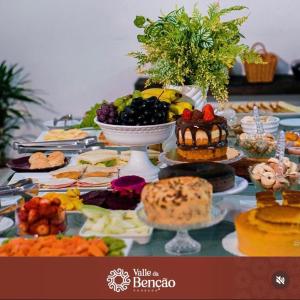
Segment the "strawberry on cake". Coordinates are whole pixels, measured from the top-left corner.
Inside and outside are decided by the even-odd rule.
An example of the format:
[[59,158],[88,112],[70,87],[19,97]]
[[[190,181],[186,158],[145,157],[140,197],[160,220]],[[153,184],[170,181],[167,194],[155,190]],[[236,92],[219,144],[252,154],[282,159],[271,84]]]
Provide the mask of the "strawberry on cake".
[[185,109],[181,117],[177,120],[176,125],[177,151],[178,155],[188,160],[212,160],[219,159],[226,156],[227,150],[227,143],[228,131],[227,122],[225,118],[214,114],[214,109],[210,104],[206,104],[201,111],[197,110],[192,111],[188,109]]

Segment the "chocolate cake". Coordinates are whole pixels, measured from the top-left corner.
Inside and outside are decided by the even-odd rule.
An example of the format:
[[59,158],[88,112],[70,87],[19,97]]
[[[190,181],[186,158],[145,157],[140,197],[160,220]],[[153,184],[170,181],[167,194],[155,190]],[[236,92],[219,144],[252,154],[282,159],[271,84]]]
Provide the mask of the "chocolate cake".
[[188,112],[187,110],[177,121],[176,124],[177,153],[184,158],[190,160],[212,160],[221,158],[226,156],[228,140],[227,142],[228,133],[227,120],[223,117],[214,115],[213,109],[209,104],[204,107],[202,112],[197,110]]
[[169,178],[183,176],[195,176],[203,178],[207,180],[213,187],[213,192],[215,193],[225,191],[233,187],[235,182],[235,174],[234,169],[230,166],[225,164],[210,162],[204,162],[200,163],[184,163],[166,167],[160,170],[159,175],[159,179]]

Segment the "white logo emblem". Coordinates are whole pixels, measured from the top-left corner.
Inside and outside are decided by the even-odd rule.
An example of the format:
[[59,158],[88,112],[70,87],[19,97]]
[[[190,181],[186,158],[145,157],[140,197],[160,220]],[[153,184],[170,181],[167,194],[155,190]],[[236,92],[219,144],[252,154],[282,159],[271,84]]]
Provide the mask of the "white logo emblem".
[[125,291],[130,283],[131,282],[128,272],[127,272],[120,268],[119,268],[111,271],[107,277],[108,287],[116,292],[118,292]]
[[276,283],[280,285],[284,285],[285,283],[285,277],[281,276],[276,276]]

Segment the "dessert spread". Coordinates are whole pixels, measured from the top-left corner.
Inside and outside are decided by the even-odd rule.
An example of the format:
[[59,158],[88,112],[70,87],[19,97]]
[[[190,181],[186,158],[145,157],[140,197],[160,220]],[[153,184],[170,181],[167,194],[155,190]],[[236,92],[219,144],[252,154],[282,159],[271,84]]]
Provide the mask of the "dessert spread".
[[221,192],[225,191],[233,187],[235,182],[235,172],[232,166],[224,164],[212,162],[202,162],[200,163],[186,163],[169,166],[160,170],[159,175],[160,179],[176,177],[185,176],[197,176],[206,179],[213,187],[213,193]]
[[[237,233],[239,250],[243,253],[250,256],[300,256],[300,249],[299,245],[300,237],[300,207],[295,205],[278,205],[272,198],[267,205],[256,208],[246,212],[240,213],[235,220],[235,225]],[[297,204],[300,204],[299,193]],[[269,204],[274,201],[274,205]]]
[[173,177],[175,178],[163,179],[156,182],[147,184],[142,191],[141,197],[148,220],[157,224],[170,225],[190,225],[209,221],[211,217],[212,189],[212,185],[204,179],[197,177]]
[[250,167],[249,172],[252,179],[253,180],[261,185],[265,189],[270,189],[274,191],[278,191],[288,187],[296,183],[300,175],[297,164],[291,161],[290,161],[288,157],[284,157],[281,165],[277,158],[271,158],[265,163],[260,163],[254,166],[255,167]]
[[176,121],[177,153],[182,157],[189,160],[211,160],[221,158],[226,156],[228,140],[227,142],[228,133],[227,120],[223,117],[215,115],[213,108],[210,104],[206,104],[202,111],[196,110],[192,111],[188,109],[185,109],[181,117]]

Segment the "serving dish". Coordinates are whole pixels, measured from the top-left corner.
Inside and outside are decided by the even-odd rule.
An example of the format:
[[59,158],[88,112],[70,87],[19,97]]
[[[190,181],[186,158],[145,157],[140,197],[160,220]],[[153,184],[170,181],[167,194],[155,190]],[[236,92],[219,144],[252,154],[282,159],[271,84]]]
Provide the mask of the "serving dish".
[[[129,256],[130,251],[132,247],[133,241],[132,239],[121,239],[123,240],[125,244],[125,248],[123,250],[124,256]],[[5,242],[8,240],[14,239],[15,238],[19,238],[17,237],[4,237],[6,238],[0,237],[0,246]]]
[[38,169],[30,169],[30,165],[29,160],[30,156],[25,156],[18,158],[9,160],[7,163],[7,167],[11,169],[16,172],[38,173],[41,172],[49,172],[64,167],[69,164],[70,159],[67,157],[65,157],[64,162],[64,164],[57,166],[48,168]]
[[226,103],[225,108],[230,108],[234,110],[238,115],[243,115],[248,114],[252,111],[254,106],[257,106],[260,111],[265,113],[268,114],[279,117],[295,117],[300,116],[300,106],[293,105],[284,101],[233,101]]
[[238,248],[238,242],[237,235],[236,231],[233,232],[225,236],[222,240],[222,245],[225,250],[231,254],[237,256],[245,257],[246,255],[240,252],[240,251]]
[[174,130],[175,122],[171,122],[163,124],[154,125],[138,126],[113,125],[99,122],[95,117],[95,123],[100,126],[107,140],[115,144],[130,146],[131,150],[131,155],[127,165],[120,169],[120,176],[131,175],[136,175],[145,178],[146,181],[152,181],[156,179],[159,171],[159,168],[153,165],[149,159],[147,153],[147,145],[158,144],[168,139],[168,138]]
[[[167,164],[167,165],[171,165],[183,163],[190,163],[201,162],[201,160],[195,161],[197,160],[188,160],[184,158],[177,154],[176,149],[171,149],[170,151],[164,152],[160,154],[160,161]],[[240,160],[244,157],[244,153],[240,150],[237,150],[233,148],[228,147],[227,152],[227,154],[225,158],[218,160],[214,160],[214,162],[217,162],[225,164],[230,164],[236,162]]]

